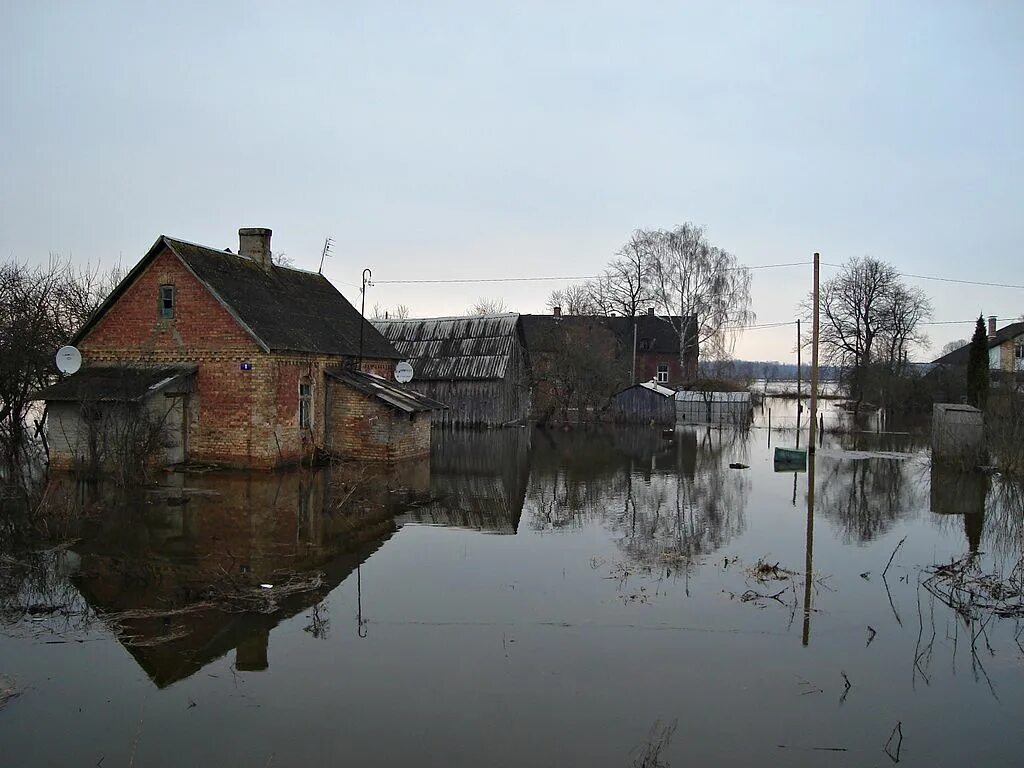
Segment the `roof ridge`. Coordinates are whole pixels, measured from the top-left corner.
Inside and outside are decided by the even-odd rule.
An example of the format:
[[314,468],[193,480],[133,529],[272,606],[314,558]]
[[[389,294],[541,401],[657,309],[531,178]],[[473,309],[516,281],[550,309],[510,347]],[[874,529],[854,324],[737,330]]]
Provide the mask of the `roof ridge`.
[[[203,249],[221,255],[230,256],[253,263],[256,263],[253,259],[247,256],[234,252],[229,249],[220,249],[207,245],[167,235],[161,235],[161,238],[186,245]],[[273,267],[277,270],[287,270],[312,275],[316,275],[326,280],[328,279],[321,272],[317,272],[287,265],[273,264]]]
[[405,323],[418,322],[430,322],[456,320],[499,319],[504,319],[521,316],[521,313],[515,312],[499,313],[480,315],[463,315],[428,317],[406,318],[377,318],[369,319],[370,323],[383,322]]

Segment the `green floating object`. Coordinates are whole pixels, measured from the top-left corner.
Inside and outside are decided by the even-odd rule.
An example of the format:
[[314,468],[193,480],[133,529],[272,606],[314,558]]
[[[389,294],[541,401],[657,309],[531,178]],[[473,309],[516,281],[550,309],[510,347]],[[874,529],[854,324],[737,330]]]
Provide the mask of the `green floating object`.
[[806,471],[806,466],[807,454],[806,450],[800,449],[793,449],[776,447],[774,457],[774,466],[776,471]]

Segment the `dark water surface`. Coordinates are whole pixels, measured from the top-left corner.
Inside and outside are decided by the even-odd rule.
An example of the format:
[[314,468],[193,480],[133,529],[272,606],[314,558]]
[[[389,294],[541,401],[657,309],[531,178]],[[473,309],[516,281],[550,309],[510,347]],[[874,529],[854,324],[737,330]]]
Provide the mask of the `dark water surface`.
[[[830,435],[818,456],[809,556],[807,473],[774,472],[768,431],[695,430],[664,438],[659,430],[559,433],[522,430],[441,435],[430,460],[380,478],[358,468],[274,474],[191,474],[91,521],[69,552],[45,559],[55,570],[5,575],[0,672],[22,692],[0,709],[0,763],[7,765],[263,765],[628,766],[657,723],[676,727],[660,760],[674,766],[878,766],[894,764],[883,748],[899,722],[901,765],[1024,765],[1024,663],[1019,624],[1012,618],[967,622],[921,586],[925,568],[978,549],[987,569],[1009,573],[1022,555],[1021,493],[998,478],[934,474],[918,439],[908,435]],[[749,570],[761,559],[780,568],[761,582]],[[793,433],[774,432],[772,444],[792,445]],[[809,564],[811,610],[803,611]],[[89,495],[69,481],[61,492]],[[881,572],[904,536],[886,577]]]

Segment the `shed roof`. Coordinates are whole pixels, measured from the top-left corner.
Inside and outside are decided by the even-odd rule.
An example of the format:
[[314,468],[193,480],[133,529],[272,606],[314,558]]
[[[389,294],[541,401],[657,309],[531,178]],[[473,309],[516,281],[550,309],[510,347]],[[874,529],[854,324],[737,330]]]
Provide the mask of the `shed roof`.
[[376,398],[394,409],[409,413],[439,410],[445,410],[446,406],[426,396],[376,375],[360,371],[341,369],[329,369],[324,372],[329,376],[366,394]]
[[151,260],[165,248],[177,256],[204,286],[266,350],[352,356],[359,355],[361,325],[363,337],[363,353],[365,357],[395,359],[401,356],[333,285],[321,274],[280,266],[265,268],[247,257],[161,235],[141,261],[125,278],[75,337],[74,343],[83,338]]
[[34,399],[49,402],[136,402],[162,390],[181,377],[195,373],[196,365],[184,366],[140,367],[108,366],[87,367],[36,394]]
[[[1024,335],[1024,322],[1017,322],[998,330],[994,336],[988,338],[987,345],[989,349],[1015,339],[1019,336]],[[933,361],[933,365],[967,366],[969,360],[970,352],[970,345],[969,343]]]
[[516,338],[519,315],[515,313],[473,316],[388,320],[374,320],[373,324],[390,344],[413,365],[415,380],[440,380],[444,379],[477,380],[500,379],[505,376]]
[[656,395],[666,398],[671,398],[676,394],[676,390],[662,386],[653,381],[647,381],[638,383],[625,388],[618,394],[637,388],[642,388],[651,392]]
[[698,402],[705,403],[709,401],[713,403],[749,403],[751,399],[751,393],[748,391],[736,392],[713,392],[691,391],[679,391],[675,393],[675,399],[680,402]]

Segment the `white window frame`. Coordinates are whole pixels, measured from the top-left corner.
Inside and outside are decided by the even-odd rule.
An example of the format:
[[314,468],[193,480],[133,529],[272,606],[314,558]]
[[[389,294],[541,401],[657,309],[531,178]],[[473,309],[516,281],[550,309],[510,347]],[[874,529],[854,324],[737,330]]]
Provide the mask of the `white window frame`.
[[666,364],[659,364],[657,368],[657,383],[668,383],[669,379],[669,366]]
[[300,429],[312,429],[313,423],[313,386],[311,381],[300,381],[298,387],[298,425]]

